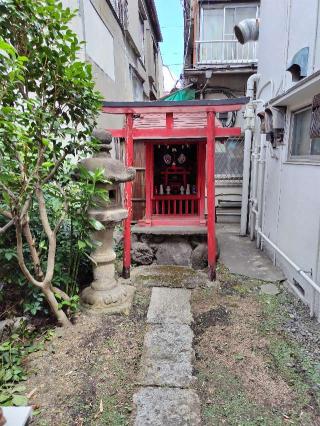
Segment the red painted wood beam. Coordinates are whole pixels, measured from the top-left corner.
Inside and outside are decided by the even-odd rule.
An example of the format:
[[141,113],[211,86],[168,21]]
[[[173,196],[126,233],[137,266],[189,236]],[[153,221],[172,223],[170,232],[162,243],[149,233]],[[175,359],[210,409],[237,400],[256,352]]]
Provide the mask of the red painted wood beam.
[[[128,212],[128,216],[124,223],[124,246],[123,269],[122,276],[126,279],[130,278],[131,254],[131,232],[132,210],[132,189],[133,185],[131,180],[131,182],[125,182],[125,207]],[[126,134],[125,145],[126,151],[125,150],[126,167],[132,167],[133,163],[133,137],[132,133],[133,125],[133,118],[131,114],[126,115]]]
[[216,277],[216,251],[215,228],[215,131],[219,129],[215,129],[215,115],[212,111],[207,114],[207,153],[206,151],[207,159],[207,214],[208,212],[207,223],[208,234],[207,238],[208,242],[208,256],[209,278],[212,282]]
[[[169,128],[156,128],[150,129],[134,128],[132,131],[132,135],[133,139],[155,139],[190,138],[196,138],[203,139],[207,137],[207,130],[204,126],[204,128],[185,128],[181,129]],[[222,127],[220,128],[216,127],[216,138],[229,137],[237,137],[241,135],[241,128],[233,127],[235,128]],[[107,129],[115,137],[123,138],[126,137],[126,129]]]
[[173,129],[174,125],[173,113],[167,113],[166,116],[166,128],[169,129]]
[[114,114],[132,114],[165,113],[185,113],[212,112],[218,113],[221,112],[231,112],[240,110],[244,105],[242,104],[229,104],[223,105],[207,105],[173,106],[137,106],[129,107],[103,106],[101,110],[105,113]]
[[145,184],[146,203],[145,212],[145,223],[149,225],[151,224],[152,208],[153,185],[154,176],[153,165],[153,145],[145,143],[146,161]]

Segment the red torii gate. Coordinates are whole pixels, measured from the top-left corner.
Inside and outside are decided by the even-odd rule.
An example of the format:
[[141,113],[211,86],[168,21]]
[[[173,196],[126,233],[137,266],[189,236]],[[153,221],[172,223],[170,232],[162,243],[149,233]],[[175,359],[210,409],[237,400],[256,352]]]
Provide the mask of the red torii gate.
[[[244,98],[232,98],[217,100],[174,101],[122,102],[103,102],[103,112],[110,114],[122,114],[126,116],[124,129],[108,129],[113,136],[125,139],[125,155],[127,167],[132,167],[133,163],[134,150],[133,146],[134,140],[166,140],[170,141],[179,139],[186,140],[206,141],[206,171],[207,193],[207,230],[208,252],[209,280],[214,280],[216,275],[216,253],[215,230],[215,139],[240,136],[241,128],[216,127],[216,113],[239,111],[249,99]],[[128,217],[125,221],[124,228],[124,244],[123,277],[130,278],[131,254],[132,191],[132,182],[126,182],[125,187],[125,206],[128,210]],[[161,127],[134,127],[134,119],[154,114],[165,115],[165,125]],[[202,127],[190,126],[190,116],[200,113],[204,115],[205,121]],[[180,119],[176,121],[176,127],[174,117],[179,115]],[[181,120],[181,116],[186,116],[186,121]]]

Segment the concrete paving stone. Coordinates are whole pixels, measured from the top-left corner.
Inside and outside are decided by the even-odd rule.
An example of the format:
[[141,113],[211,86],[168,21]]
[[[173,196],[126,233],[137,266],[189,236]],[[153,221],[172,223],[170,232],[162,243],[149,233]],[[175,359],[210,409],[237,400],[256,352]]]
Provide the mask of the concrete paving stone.
[[274,266],[266,254],[256,248],[255,243],[247,237],[240,237],[239,234],[240,230],[238,225],[230,224],[219,224],[216,231],[220,246],[220,260],[230,271],[232,273],[243,275],[255,279],[274,282],[284,279],[284,274]]
[[170,323],[191,324],[192,320],[190,301],[191,291],[186,289],[174,288],[159,288],[155,287],[152,291],[151,299],[147,317],[147,323],[152,324]]
[[195,379],[192,375],[192,366],[190,362],[183,361],[174,363],[171,363],[166,360],[156,361],[152,359],[146,359],[144,367],[140,373],[138,383],[144,386],[163,386],[174,387],[189,388],[195,383]]
[[189,389],[167,388],[159,388],[150,387],[140,389],[134,396],[134,403],[136,407],[136,413],[135,426],[197,426],[201,424],[200,415],[200,401],[195,391]]
[[193,332],[189,326],[184,324],[177,324],[173,323],[163,325],[159,324],[153,325],[149,325],[145,337],[144,342],[145,354],[149,357],[154,357],[160,359],[167,359],[175,362],[181,356],[191,358],[193,353],[192,346],[193,336]]
[[262,294],[271,295],[276,295],[280,293],[279,287],[274,284],[270,283],[266,284],[265,284],[260,287],[260,291]]
[[153,386],[165,386],[188,387],[194,383],[195,379],[192,374],[192,361],[194,354],[192,346],[193,333],[189,326],[181,324],[168,324],[166,325],[154,325],[150,326],[146,334],[144,344],[144,352],[142,356],[139,381],[142,385]]

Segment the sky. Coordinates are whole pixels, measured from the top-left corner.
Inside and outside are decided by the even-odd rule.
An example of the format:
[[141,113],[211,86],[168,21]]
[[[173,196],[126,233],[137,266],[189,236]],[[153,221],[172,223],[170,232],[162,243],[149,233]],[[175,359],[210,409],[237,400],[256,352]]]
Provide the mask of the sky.
[[183,65],[183,12],[181,4],[181,0],[155,0],[163,38],[163,42],[160,45],[164,65],[168,66],[177,79],[181,73]]

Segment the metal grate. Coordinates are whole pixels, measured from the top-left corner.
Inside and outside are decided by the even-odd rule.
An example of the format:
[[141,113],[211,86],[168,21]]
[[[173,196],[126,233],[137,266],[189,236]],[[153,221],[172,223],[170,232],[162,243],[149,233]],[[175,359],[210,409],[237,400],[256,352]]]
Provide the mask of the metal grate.
[[244,137],[231,137],[227,139],[216,141],[215,162],[215,177],[219,183],[232,184],[242,183],[243,171],[244,140]]
[[319,94],[315,96],[314,95],[312,107],[311,122],[310,134],[310,138],[319,138],[320,136],[320,94]]

